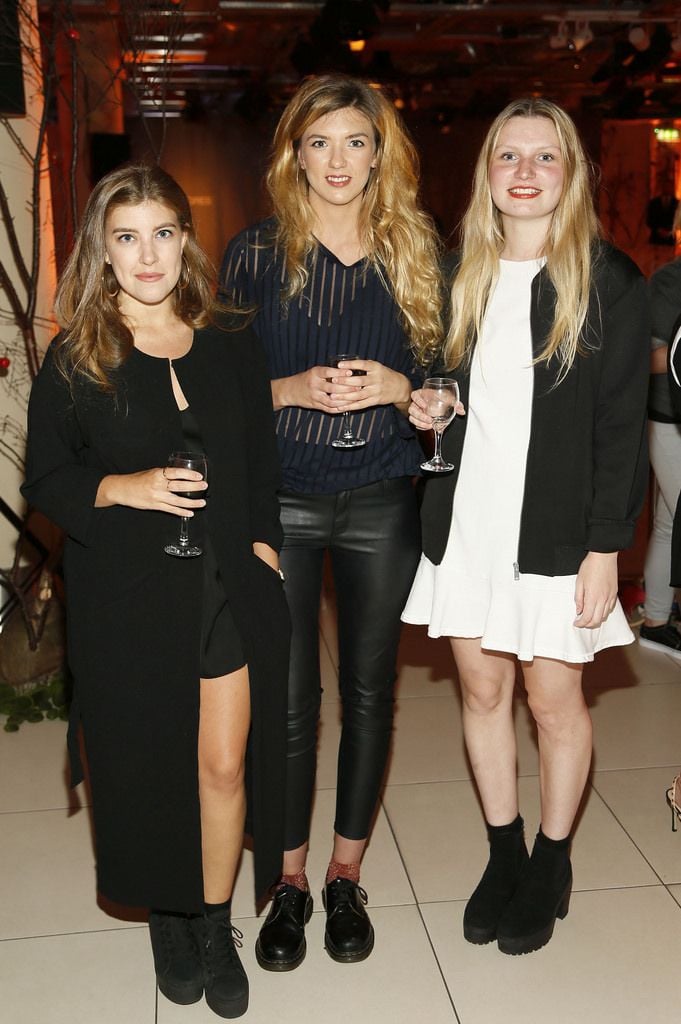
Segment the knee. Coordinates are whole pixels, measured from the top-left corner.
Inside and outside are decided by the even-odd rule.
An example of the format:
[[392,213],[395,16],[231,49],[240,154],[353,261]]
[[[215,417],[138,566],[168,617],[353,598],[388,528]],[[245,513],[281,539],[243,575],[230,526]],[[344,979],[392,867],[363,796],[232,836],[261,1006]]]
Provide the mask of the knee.
[[207,755],[203,755],[199,760],[199,779],[201,786],[230,796],[243,789],[245,771],[244,758],[229,751],[221,751]]
[[575,693],[571,699],[566,699],[565,694],[555,696],[550,693],[543,692],[539,694],[528,692],[528,705],[538,728],[543,732],[550,735],[557,735],[566,730],[572,728],[576,720],[585,716],[589,719],[588,710],[581,692]]
[[358,727],[367,732],[383,733],[390,730],[392,726],[394,703],[394,674],[384,678],[378,686],[364,685],[357,680],[353,680],[352,685],[341,681],[341,695],[344,726]]
[[494,713],[508,706],[510,709],[510,696],[513,684],[505,685],[504,680],[499,678],[487,677],[481,675],[472,680],[461,681],[462,695],[465,708],[470,714],[477,716],[486,716]]

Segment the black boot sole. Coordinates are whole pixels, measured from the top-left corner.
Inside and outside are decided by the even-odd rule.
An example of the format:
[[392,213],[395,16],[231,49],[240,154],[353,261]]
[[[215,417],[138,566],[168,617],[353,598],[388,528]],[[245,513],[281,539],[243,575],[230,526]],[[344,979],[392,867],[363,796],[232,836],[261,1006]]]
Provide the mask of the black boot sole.
[[248,992],[244,997],[237,1000],[219,1001],[212,998],[206,992],[206,1002],[210,1009],[217,1015],[225,1019],[231,1019],[239,1017],[245,1014],[248,1008],[249,1002]]
[[571,892],[571,888],[567,889],[551,922],[543,929],[528,936],[509,937],[502,934],[497,936],[498,947],[501,952],[510,955],[521,955],[539,950],[549,942],[553,933],[556,919],[562,920],[567,916]]
[[262,969],[273,972],[285,972],[294,970],[302,963],[305,958],[307,949],[306,940],[303,940],[302,948],[298,954],[294,959],[286,961],[280,960],[272,960],[265,957],[261,950],[259,938],[255,945],[255,953],[257,962]]
[[337,952],[329,942],[325,933],[325,948],[327,953],[335,962],[343,964],[360,962],[368,958],[373,949],[374,943],[374,931],[372,925],[368,941],[365,946],[356,952],[348,953]]
[[157,984],[160,992],[170,1001],[178,1005],[190,1005],[199,1001],[203,997],[204,990],[202,982],[178,984],[174,984],[166,979],[162,979],[157,976]]
[[497,937],[497,928],[489,928],[485,929],[472,926],[467,926],[464,922],[463,933],[465,940],[472,944],[481,945],[485,945],[494,941]]

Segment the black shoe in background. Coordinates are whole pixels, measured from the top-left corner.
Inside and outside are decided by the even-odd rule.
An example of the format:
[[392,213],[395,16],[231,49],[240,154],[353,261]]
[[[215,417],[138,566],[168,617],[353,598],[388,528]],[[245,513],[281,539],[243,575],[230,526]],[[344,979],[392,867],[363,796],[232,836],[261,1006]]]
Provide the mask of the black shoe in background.
[[670,621],[664,625],[655,627],[641,626],[639,632],[639,640],[640,646],[659,651],[681,660],[681,633]]

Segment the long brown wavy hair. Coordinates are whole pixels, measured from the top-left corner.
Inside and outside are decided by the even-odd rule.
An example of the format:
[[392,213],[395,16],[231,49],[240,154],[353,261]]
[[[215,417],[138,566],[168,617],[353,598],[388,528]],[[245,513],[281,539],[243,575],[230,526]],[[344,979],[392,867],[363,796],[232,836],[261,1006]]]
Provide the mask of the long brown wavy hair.
[[189,202],[185,193],[173,178],[159,167],[141,164],[124,166],[109,173],[98,182],[88,199],[75,243],[58,285],[55,301],[55,313],[62,330],[57,351],[57,362],[67,379],[79,373],[109,392],[114,389],[110,374],[124,363],[134,345],[133,335],[120,313],[117,300],[118,284],[111,267],[106,261],[105,228],[108,215],[114,207],[137,205],[147,202],[157,202],[173,212],[185,237],[180,280],[173,293],[174,311],[178,318],[193,328],[201,327],[212,321],[218,308],[213,289],[214,273],[208,258],[197,243]]
[[303,290],[308,278],[309,257],[316,252],[317,244],[313,234],[314,214],[309,199],[306,175],[300,172],[298,151],[304,134],[314,121],[336,111],[353,108],[365,115],[373,127],[376,149],[376,162],[366,186],[360,211],[359,231],[361,244],[370,262],[392,291],[413,349],[426,363],[442,343],[441,306],[442,299],[438,238],[431,220],[418,204],[418,182],[419,164],[416,150],[391,102],[377,89],[360,80],[340,75],[323,75],[305,81],[285,108],[276,130],[267,182],[277,221],[277,242],[285,254],[286,298],[291,299]]
[[543,117],[551,122],[557,134],[564,171],[563,193],[553,214],[542,254],[546,260],[546,270],[556,292],[553,324],[537,361],[550,362],[554,356],[558,365],[557,382],[569,371],[578,353],[585,351],[583,330],[586,324],[593,267],[594,243],[600,232],[592,197],[592,171],[573,121],[563,109],[544,98],[526,98],[511,102],[494,120],[483,144],[475,169],[471,201],[462,222],[461,262],[452,287],[451,323],[444,351],[444,362],[451,369],[469,362],[474,345],[479,336],[491,292],[498,275],[500,254],[504,247],[502,218],[492,199],[489,176],[490,164],[503,128],[514,117]]

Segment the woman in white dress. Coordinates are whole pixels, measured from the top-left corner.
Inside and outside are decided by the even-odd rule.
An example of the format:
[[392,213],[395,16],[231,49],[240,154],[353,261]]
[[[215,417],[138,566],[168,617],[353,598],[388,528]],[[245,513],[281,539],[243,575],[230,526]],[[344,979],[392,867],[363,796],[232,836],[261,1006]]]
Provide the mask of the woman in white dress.
[[[617,552],[631,543],[647,482],[645,423],[649,329],[644,279],[629,258],[600,239],[591,196],[589,166],[572,120],[550,101],[531,99],[512,102],[493,122],[477,163],[471,203],[463,222],[462,247],[453,267],[451,323],[437,371],[456,374],[466,412],[444,433],[443,454],[456,469],[427,481],[422,511],[424,553],[403,617],[407,622],[428,624],[430,636],[450,636],[462,689],[464,735],[487,824],[491,859],[464,913],[464,936],[475,944],[496,940],[502,952],[516,954],[537,950],[551,939],[556,918],[567,914],[572,881],[569,853],[571,832],[589,771],[593,729],[581,686],[583,664],[602,648],[630,643],[633,638],[617,598]],[[542,824],[528,858],[517,794],[513,693],[517,662],[522,668],[529,704],[538,730]],[[432,427],[422,390],[413,394],[409,418],[421,430]]]

